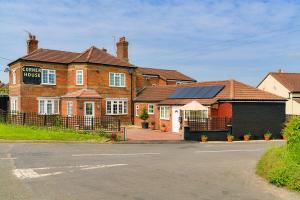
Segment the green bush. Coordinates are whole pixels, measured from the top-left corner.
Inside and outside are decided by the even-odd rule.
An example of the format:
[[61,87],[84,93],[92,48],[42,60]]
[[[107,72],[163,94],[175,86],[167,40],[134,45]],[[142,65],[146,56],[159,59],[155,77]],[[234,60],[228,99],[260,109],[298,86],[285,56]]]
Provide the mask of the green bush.
[[292,118],[286,123],[284,128],[283,130],[283,134],[289,138],[296,137],[300,137],[300,117],[294,117]]

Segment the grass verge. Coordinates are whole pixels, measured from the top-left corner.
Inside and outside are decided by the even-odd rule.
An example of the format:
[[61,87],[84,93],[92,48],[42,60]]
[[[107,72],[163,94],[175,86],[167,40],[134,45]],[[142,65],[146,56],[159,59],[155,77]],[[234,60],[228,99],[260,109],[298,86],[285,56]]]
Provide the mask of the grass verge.
[[22,126],[12,125],[0,124],[0,139],[11,140],[38,140],[61,141],[77,141],[100,142],[105,142],[109,140],[108,136],[107,135],[104,131],[100,131],[95,133],[85,132],[77,132],[73,130],[51,129],[40,128],[36,127]]
[[256,170],[257,174],[263,177],[273,184],[280,187],[286,187],[292,190],[299,191],[300,193],[300,135],[298,134],[300,129],[300,118],[294,119],[290,122],[289,122],[284,130],[284,133],[287,134],[288,138],[287,144],[283,146],[270,148],[261,158],[258,163]]

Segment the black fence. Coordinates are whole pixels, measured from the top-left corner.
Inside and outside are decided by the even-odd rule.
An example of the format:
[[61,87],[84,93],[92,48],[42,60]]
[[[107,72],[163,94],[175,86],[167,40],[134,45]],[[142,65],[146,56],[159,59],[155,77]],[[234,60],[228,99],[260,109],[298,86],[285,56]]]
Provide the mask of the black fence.
[[231,118],[188,118],[187,120],[187,124],[190,129],[190,131],[221,131],[228,130],[231,125]]
[[120,121],[117,117],[109,116],[98,117],[76,116],[72,116],[50,115],[41,115],[37,113],[33,113],[11,112],[6,112],[0,111],[0,123],[23,125],[35,126],[44,127],[55,127],[65,129],[88,130],[95,130],[102,129],[111,132],[116,132],[120,131],[120,125],[121,127]]

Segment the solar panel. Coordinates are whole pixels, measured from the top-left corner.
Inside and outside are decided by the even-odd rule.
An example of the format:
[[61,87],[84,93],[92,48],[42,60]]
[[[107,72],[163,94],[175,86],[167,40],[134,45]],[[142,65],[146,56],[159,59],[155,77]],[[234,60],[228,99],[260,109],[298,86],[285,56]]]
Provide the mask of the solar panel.
[[225,87],[222,85],[217,85],[215,86],[207,86],[201,87],[183,88],[178,88],[167,98],[172,99],[209,99],[214,97]]

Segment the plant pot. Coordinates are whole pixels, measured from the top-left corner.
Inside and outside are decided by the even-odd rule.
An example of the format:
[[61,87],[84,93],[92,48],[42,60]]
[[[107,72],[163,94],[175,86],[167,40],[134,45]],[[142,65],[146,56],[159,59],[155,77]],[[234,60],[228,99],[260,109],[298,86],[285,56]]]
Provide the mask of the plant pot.
[[233,142],[233,138],[231,137],[227,137],[227,141],[229,142]]
[[141,125],[143,129],[148,129],[149,123],[147,122],[141,122]]
[[149,127],[150,127],[151,130],[155,130],[155,124],[150,123]]
[[166,132],[166,127],[161,127],[160,131],[161,129],[161,132]]
[[264,136],[264,139],[267,141],[269,141],[271,137],[269,136]]
[[208,138],[201,138],[202,143],[203,142],[207,142],[208,140]]
[[251,136],[247,135],[244,135],[244,141],[249,141]]

